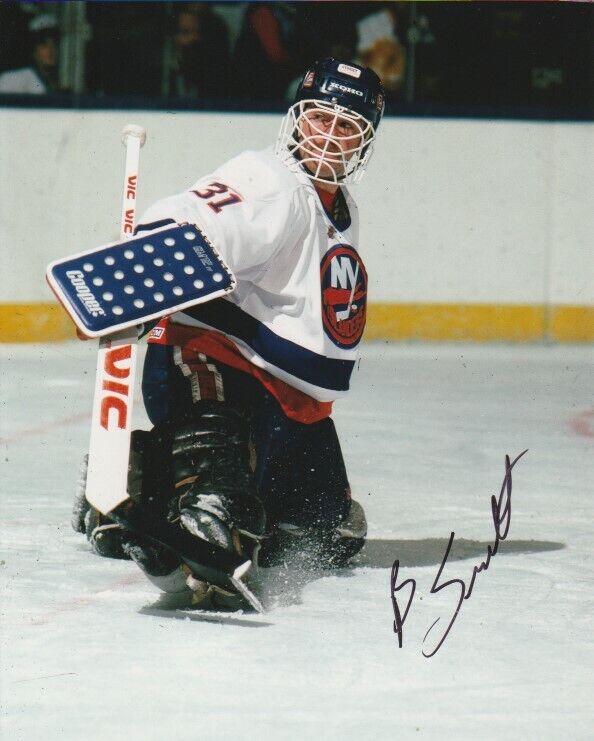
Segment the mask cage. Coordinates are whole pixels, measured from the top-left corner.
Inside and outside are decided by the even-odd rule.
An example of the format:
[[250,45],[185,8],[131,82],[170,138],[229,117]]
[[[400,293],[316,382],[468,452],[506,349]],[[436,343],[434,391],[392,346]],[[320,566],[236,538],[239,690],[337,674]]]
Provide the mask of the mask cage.
[[[358,182],[363,175],[372,152],[375,139],[375,132],[371,123],[361,115],[335,103],[312,99],[296,102],[288,111],[282,122],[275,149],[276,153],[281,156],[291,155],[286,164],[296,163],[313,181],[338,184],[352,184]],[[352,127],[353,133],[340,134],[340,130],[345,128],[345,122]]]

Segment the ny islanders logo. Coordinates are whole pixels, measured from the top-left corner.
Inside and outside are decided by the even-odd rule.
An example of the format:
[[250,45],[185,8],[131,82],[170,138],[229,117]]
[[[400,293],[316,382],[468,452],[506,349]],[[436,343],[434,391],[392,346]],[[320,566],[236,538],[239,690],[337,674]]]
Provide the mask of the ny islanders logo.
[[361,338],[366,322],[367,275],[363,262],[355,250],[347,245],[341,244],[333,247],[325,256],[321,264],[322,313],[325,332],[338,347],[349,349],[357,345]]

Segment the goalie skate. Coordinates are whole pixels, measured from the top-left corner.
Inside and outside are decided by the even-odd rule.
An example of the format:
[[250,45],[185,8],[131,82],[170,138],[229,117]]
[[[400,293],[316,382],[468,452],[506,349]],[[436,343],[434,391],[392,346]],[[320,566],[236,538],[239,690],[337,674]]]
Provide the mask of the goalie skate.
[[195,537],[178,527],[166,522],[157,522],[150,518],[143,516],[144,513],[129,500],[127,504],[119,507],[110,513],[110,517],[123,527],[144,537],[170,550],[183,561],[195,582],[205,582],[233,595],[237,595],[245,601],[246,605],[258,612],[263,612],[263,606],[244,581],[252,568],[252,561],[228,552],[216,545]]
[[248,609],[263,612],[261,604],[252,592],[242,580],[243,574],[231,579],[236,590],[231,591],[220,586],[196,579],[189,566],[185,566],[189,572],[185,583],[192,592],[191,600],[188,608],[195,610],[211,612],[230,612]]

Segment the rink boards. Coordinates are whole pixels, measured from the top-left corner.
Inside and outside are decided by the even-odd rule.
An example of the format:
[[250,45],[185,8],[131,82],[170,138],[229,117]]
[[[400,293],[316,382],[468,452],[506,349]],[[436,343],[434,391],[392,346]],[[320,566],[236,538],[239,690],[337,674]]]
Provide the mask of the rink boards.
[[[594,182],[586,176],[594,164],[591,144],[594,125],[582,122],[391,118],[383,120],[375,154],[364,181],[351,189],[360,207],[361,234],[360,249],[369,273],[368,339],[586,342],[594,340],[594,261],[591,236],[594,232]],[[117,237],[118,202],[123,164],[119,132],[132,118],[149,132],[141,159],[138,201],[141,212],[158,198],[189,188],[196,179],[247,147],[262,148],[275,141],[279,115],[199,112],[35,110],[2,108],[0,137],[11,144],[0,151],[0,241],[7,257],[0,277],[0,341],[48,341],[73,337],[72,325],[54,303],[43,279],[46,263],[62,255],[93,248]]]
[[[548,309],[544,306],[517,305],[411,304],[371,303],[368,308],[368,318],[365,340],[390,340],[539,342],[594,342],[594,308],[585,306],[559,306]],[[41,342],[66,340],[75,338],[74,324],[57,303],[0,303],[0,342]]]

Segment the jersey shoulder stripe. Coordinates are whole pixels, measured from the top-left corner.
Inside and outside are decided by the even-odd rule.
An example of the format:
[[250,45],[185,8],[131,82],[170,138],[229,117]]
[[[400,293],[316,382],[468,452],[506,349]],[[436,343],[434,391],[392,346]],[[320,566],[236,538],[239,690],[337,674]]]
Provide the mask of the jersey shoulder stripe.
[[278,335],[262,323],[242,310],[236,305],[223,299],[216,299],[210,302],[188,309],[183,313],[205,326],[219,331],[244,343],[266,362],[295,378],[322,389],[338,392],[348,391],[351,373],[355,364],[355,360],[330,358],[316,353]]
[[247,360],[241,353],[233,341],[217,331],[186,326],[172,323],[170,318],[165,318],[149,337],[148,342],[154,344],[177,345],[182,349],[182,353],[195,356],[206,355],[211,359],[248,374],[257,379],[275,398],[287,417],[303,424],[310,424],[321,421],[332,413],[332,401],[318,401],[306,393],[290,385]]

